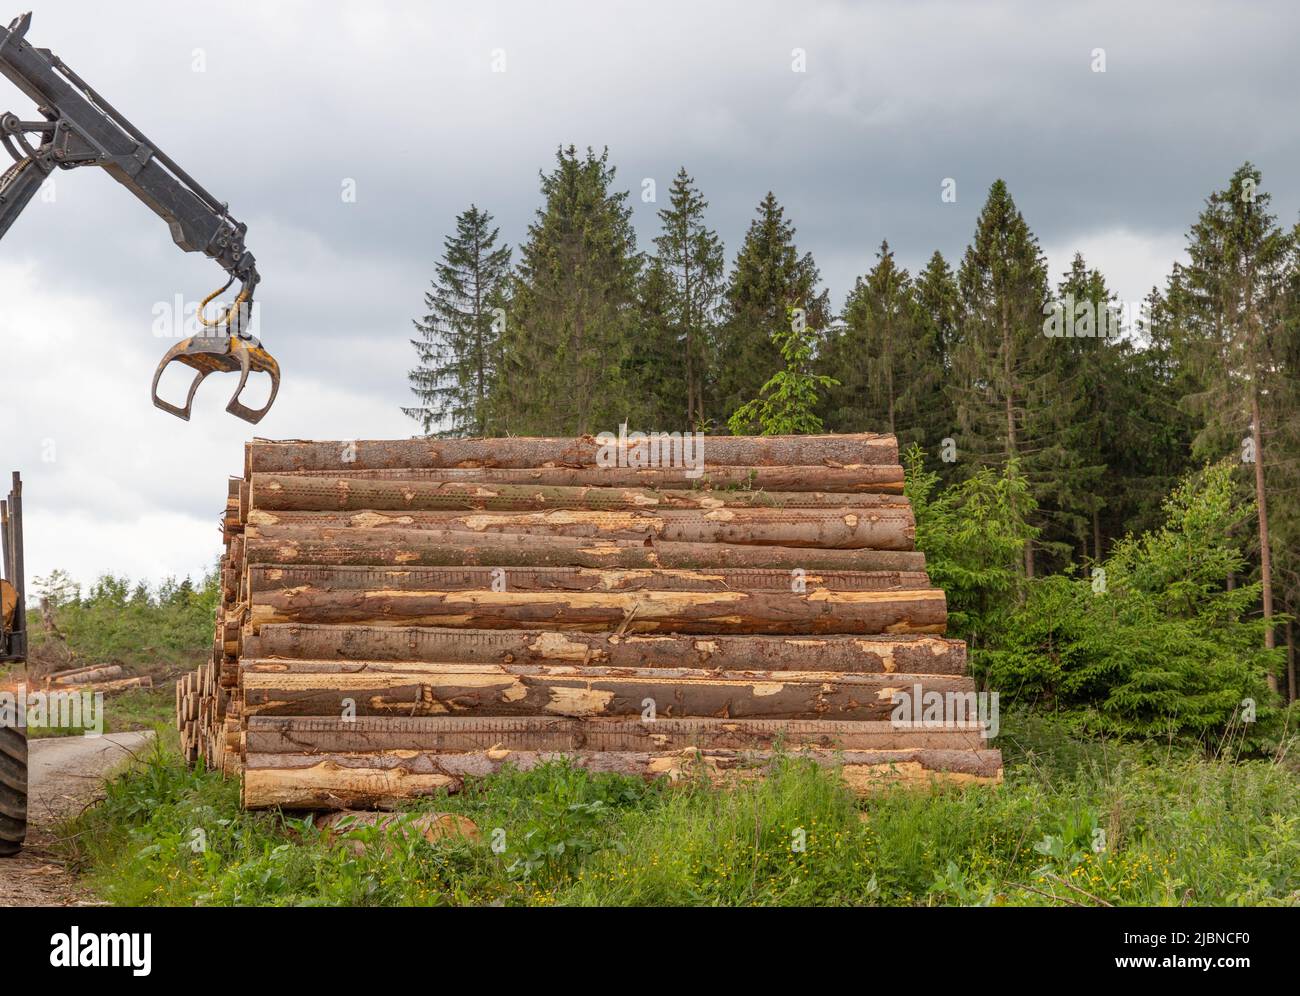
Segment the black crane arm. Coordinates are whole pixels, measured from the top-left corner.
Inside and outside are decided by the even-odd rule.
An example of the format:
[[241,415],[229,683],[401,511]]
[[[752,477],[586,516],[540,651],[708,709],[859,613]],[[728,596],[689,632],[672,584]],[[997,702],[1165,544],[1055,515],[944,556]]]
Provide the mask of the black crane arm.
[[[185,252],[201,252],[217,261],[229,276],[227,284],[204,301],[198,316],[205,330],[170,349],[155,371],[152,394],[156,406],[187,420],[197,387],[208,374],[219,371],[240,373],[240,383],[226,410],[256,424],[272,406],[279,386],[279,365],[248,331],[254,292],[260,279],[253,254],[245,246],[246,226],[233,220],[225,204],[218,201],[49,50],[36,48],[24,39],[32,16],[28,12],[0,30],[0,71],[36,103],[43,120],[26,122],[9,112],[0,117],[0,141],[15,162],[0,175],[0,239],[54,169],[100,166],[167,223],[174,241]],[[157,388],[163,371],[173,359],[198,371],[183,407],[171,405],[158,397]],[[254,410],[239,402],[250,371],[266,372],[271,378],[271,393],[264,408]],[[206,318],[202,308],[236,281],[241,285],[233,304],[216,320]]]

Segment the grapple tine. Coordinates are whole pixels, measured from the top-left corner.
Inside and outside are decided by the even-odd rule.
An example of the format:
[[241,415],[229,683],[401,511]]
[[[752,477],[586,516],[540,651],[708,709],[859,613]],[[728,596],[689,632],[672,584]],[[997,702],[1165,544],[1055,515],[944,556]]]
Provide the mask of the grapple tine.
[[[232,346],[239,355],[241,374],[239,384],[226,408],[227,412],[252,424],[256,424],[268,413],[276,398],[280,381],[280,371],[278,363],[267,351],[254,341],[251,345],[237,339],[232,339]],[[242,404],[239,399],[245,387],[250,370],[267,373],[271,379],[271,390],[265,405],[259,409],[253,409]]]
[[[151,390],[152,400],[155,406],[183,420],[189,421],[193,401],[200,384],[212,370],[199,369],[185,359],[184,355],[192,345],[193,339],[187,339],[168,350],[157,367],[153,378]],[[199,370],[189,388],[184,406],[178,407],[160,398],[158,394],[158,388],[162,374],[169,364],[175,360]]]

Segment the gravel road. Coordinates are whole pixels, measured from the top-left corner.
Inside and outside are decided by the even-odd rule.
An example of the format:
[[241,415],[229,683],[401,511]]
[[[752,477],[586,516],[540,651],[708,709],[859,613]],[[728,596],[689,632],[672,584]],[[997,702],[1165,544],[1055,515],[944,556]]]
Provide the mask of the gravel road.
[[29,742],[29,827],[26,847],[16,858],[0,859],[0,906],[57,906],[80,905],[92,902],[50,849],[54,827],[65,818],[73,816],[98,797],[104,777],[147,747],[153,731],[135,731],[110,734],[92,738],[78,736],[38,739]]

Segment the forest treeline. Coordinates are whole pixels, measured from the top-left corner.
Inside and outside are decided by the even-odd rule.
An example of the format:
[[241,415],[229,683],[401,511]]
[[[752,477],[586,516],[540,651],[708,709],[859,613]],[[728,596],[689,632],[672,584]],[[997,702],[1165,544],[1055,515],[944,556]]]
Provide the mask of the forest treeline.
[[[1210,503],[1241,557],[1218,557],[1218,589],[1254,593],[1242,619],[1278,619],[1257,634],[1268,648],[1285,646],[1295,672],[1288,617],[1300,602],[1300,441],[1296,371],[1300,358],[1300,227],[1278,223],[1258,169],[1247,162],[1207,198],[1187,231],[1187,257],[1141,302],[1120,302],[1099,270],[1077,253],[1065,273],[1050,273],[1041,247],[1002,179],[992,184],[963,257],[951,262],[936,250],[918,272],[908,272],[883,240],[842,302],[832,300],[811,253],[798,246],[795,227],[772,192],[764,196],[732,261],[709,223],[707,200],[684,168],[671,183],[652,247],[637,247],[629,203],[607,154],[567,147],[541,177],[542,202],[518,252],[503,244],[491,213],[473,205],[455,219],[415,326],[414,404],[404,410],[430,435],[565,435],[616,429],[727,432],[894,432],[904,447],[915,443],[935,487],[966,487],[983,472],[1023,479],[1024,530],[1016,560],[1021,605],[1027,579],[1094,569],[1116,555],[1135,556],[1124,537],[1168,531],[1170,498],[1208,464],[1227,466],[1230,494]],[[1204,559],[1188,546],[1186,574],[1204,580]],[[1268,667],[1287,681],[1280,648]]]

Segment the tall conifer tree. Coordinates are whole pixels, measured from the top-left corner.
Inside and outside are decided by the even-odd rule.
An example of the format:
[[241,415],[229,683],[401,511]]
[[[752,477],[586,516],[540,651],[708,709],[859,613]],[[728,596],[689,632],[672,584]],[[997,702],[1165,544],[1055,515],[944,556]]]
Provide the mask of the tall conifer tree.
[[906,270],[898,266],[887,242],[882,242],[875,265],[865,277],[858,278],[846,301],[841,325],[828,339],[823,368],[841,383],[829,395],[827,426],[834,431],[882,431],[897,434],[904,445],[924,436],[918,424],[921,409],[940,380],[939,358],[917,311],[911,278]]
[[425,318],[414,322],[419,337],[411,341],[418,355],[418,366],[407,374],[418,404],[402,410],[420,424],[423,433],[444,436],[486,435],[487,402],[498,362],[499,316],[502,294],[509,275],[511,250],[497,244],[499,230],[492,225],[492,215],[473,206],[456,217],[455,232],[445,238],[443,255],[425,298]]
[[829,292],[818,290],[820,274],[811,254],[800,255],[794,242],[795,230],[770,191],[759,205],[757,218],[752,221],[737,256],[727,294],[727,320],[722,331],[716,410],[724,419],[757,396],[771,376],[786,366],[773,335],[787,324],[788,309],[802,309],[806,325],[821,335],[830,323]]
[[703,221],[708,205],[683,166],[678,172],[671,187],[669,207],[658,210],[662,228],[655,242],[662,271],[668,282],[667,305],[668,316],[681,344],[680,362],[684,393],[681,406],[684,427],[692,429],[707,423],[706,398],[716,356],[716,327],[724,281],[724,261],[722,244],[716,234]]
[[913,295],[917,332],[927,354],[931,357],[929,368],[924,372],[929,382],[922,387],[923,398],[917,405],[915,438],[931,456],[938,455],[941,478],[951,480],[953,464],[941,461],[946,451],[942,441],[957,436],[957,421],[948,386],[952,378],[952,353],[956,346],[961,318],[960,296],[955,275],[940,252],[935,251],[925,267],[914,280]]
[[635,327],[641,261],[636,249],[626,191],[614,191],[615,169],[608,161],[608,149],[597,155],[590,149],[581,157],[573,146],[557,151],[555,170],[540,176],[544,201],[522,247],[503,344],[503,360],[492,404],[500,430],[515,434],[573,434],[610,430],[629,415],[625,365]]
[[[1204,427],[1194,443],[1200,455],[1220,454],[1237,439],[1254,490],[1256,503],[1263,616],[1270,621],[1274,615],[1269,480],[1284,469],[1275,459],[1271,442],[1280,435],[1286,436],[1296,417],[1288,402],[1294,401],[1294,370],[1287,367],[1294,334],[1290,279],[1295,244],[1268,210],[1270,195],[1261,190],[1261,172],[1249,162],[1236,169],[1226,189],[1212,193],[1188,237],[1189,262],[1177,286],[1182,343],[1203,387],[1186,398],[1189,407],[1201,417]],[[1275,647],[1275,629],[1266,628],[1266,648]]]
[[[1067,447],[1065,430],[1079,402],[1054,374],[1050,351],[1057,341],[1044,334],[1045,306],[1048,299],[1046,262],[1037,242],[1001,179],[993,184],[978,220],[974,240],[966,251],[957,277],[962,300],[962,321],[953,358],[953,376],[950,387],[961,430],[961,461],[984,465],[1017,459],[1029,480],[1043,516],[1062,507],[1061,499],[1080,458]],[[1024,559],[1027,577],[1035,574],[1035,546],[1027,542]]]

